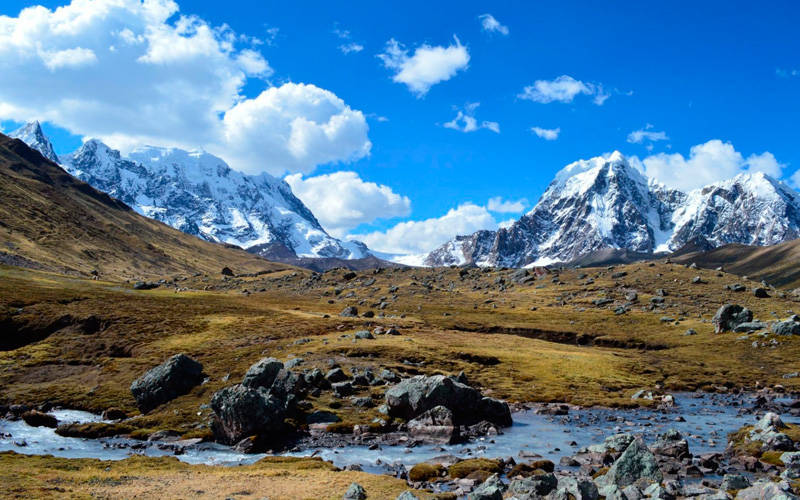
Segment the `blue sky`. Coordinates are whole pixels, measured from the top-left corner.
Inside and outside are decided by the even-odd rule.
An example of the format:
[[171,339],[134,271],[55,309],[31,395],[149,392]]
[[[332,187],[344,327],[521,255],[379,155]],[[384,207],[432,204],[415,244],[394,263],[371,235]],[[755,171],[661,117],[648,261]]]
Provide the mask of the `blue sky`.
[[[391,230],[398,222],[436,219],[466,202],[484,208],[491,197],[520,201],[529,209],[559,169],[570,162],[618,149],[630,157],[680,154],[685,162],[665,159],[647,166],[666,183],[687,188],[697,168],[707,168],[708,179],[754,168],[755,163],[790,182],[800,163],[797,120],[800,115],[800,39],[796,31],[800,3],[789,1],[758,5],[752,2],[613,2],[613,7],[601,2],[404,2],[401,6],[384,2],[337,2],[193,1],[180,3],[180,14],[172,14],[165,23],[174,25],[180,15],[194,15],[210,26],[228,25],[235,34],[258,38],[258,42],[236,40],[238,50],[254,50],[262,56],[271,70],[247,77],[236,98],[255,99],[268,87],[280,87],[288,82],[310,84],[335,94],[347,107],[364,115],[369,154],[352,154],[353,144],[320,159],[344,158],[327,164],[291,163],[284,173],[302,172],[302,179],[343,171],[356,172],[359,182],[372,182],[411,202],[398,208],[397,200],[360,207],[363,214],[340,226],[337,233],[362,234]],[[379,58],[392,38],[404,46],[411,58],[418,47],[462,47],[470,59],[451,76],[430,86],[424,95],[392,79],[396,71]],[[45,126],[60,154],[75,149],[86,132],[59,114],[42,109],[29,117],[32,108],[3,112],[2,101],[21,98],[4,92],[0,82],[0,114],[5,131],[27,118],[49,119]],[[525,99],[525,87],[553,81],[565,74],[584,91],[554,100],[554,96]],[[730,163],[718,169],[712,161],[691,162],[690,148],[716,140],[714,151],[729,143],[725,158]],[[462,227],[470,230],[519,216],[520,210],[471,214],[477,218]],[[42,92],[58,92],[59,83],[81,69],[77,65],[62,75],[62,69],[42,72],[38,80],[54,79]],[[465,132],[444,126],[462,112],[475,117],[477,130]],[[31,2],[4,0],[0,13],[14,19]],[[494,31],[483,29],[483,14],[490,14],[501,25]],[[189,146],[204,147],[214,139],[201,136],[186,141]],[[410,251],[427,243],[417,241],[416,246],[388,245],[383,250]],[[335,176],[330,178],[332,193],[308,189],[315,196],[336,196]],[[113,124],[98,125],[95,134],[111,137]],[[119,118],[120,135],[142,137],[126,130],[125,120]],[[221,146],[211,150],[237,166]],[[70,2],[37,1],[51,9]],[[532,126],[550,130],[545,139],[532,131]],[[500,133],[480,126],[483,121],[496,123]],[[335,217],[317,214],[324,223],[337,224]],[[638,144],[628,134],[644,131]],[[443,239],[433,228],[428,239]],[[362,48],[345,54],[345,45]],[[394,238],[404,239],[407,233],[395,232]]]

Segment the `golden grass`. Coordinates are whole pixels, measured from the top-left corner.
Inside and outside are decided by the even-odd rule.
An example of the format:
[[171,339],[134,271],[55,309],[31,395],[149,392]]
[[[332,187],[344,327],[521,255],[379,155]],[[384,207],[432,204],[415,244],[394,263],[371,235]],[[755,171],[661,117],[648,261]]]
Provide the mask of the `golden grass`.
[[[13,498],[21,496],[29,498],[154,498],[214,498],[256,499],[268,497],[272,500],[285,499],[340,499],[350,484],[355,481],[364,487],[370,498],[392,499],[407,489],[405,482],[388,476],[337,470],[323,460],[310,458],[272,457],[263,459],[252,465],[232,467],[188,465],[172,457],[134,457],[120,461],[103,461],[91,459],[65,459],[48,456],[27,456],[4,451],[0,456],[0,498]],[[434,498],[426,492],[414,491],[422,499]]]

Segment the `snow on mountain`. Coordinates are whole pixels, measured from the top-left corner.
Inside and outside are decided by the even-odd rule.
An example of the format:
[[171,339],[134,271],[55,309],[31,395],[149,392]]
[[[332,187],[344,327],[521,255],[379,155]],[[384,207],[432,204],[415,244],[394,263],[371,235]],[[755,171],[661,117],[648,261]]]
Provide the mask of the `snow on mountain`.
[[510,226],[496,231],[480,231],[472,235],[457,237],[428,254],[424,261],[427,266],[472,264],[517,267],[567,262],[599,250],[619,249],[642,253],[676,250],[690,241],[700,238],[715,246],[730,243],[765,245],[800,237],[800,194],[762,173],[746,174],[686,194],[666,187],[646,177],[617,151],[609,155],[578,161],[566,166],[558,173],[534,208]]
[[[163,222],[182,231],[213,241],[237,245],[269,258],[290,259],[298,257],[352,259],[368,257],[370,253],[366,245],[357,241],[341,241],[328,235],[311,211],[293,194],[287,183],[266,173],[256,176],[247,175],[233,170],[220,158],[205,152],[143,146],[125,157],[98,140],[89,140],[73,153],[62,157],[60,163],[72,175],[124,202],[141,214]],[[19,130],[18,137],[47,156],[53,148],[35,121]]]
[[55,152],[51,143],[45,134],[44,134],[38,121],[29,122],[29,123],[9,134],[10,137],[20,139],[33,149],[37,150],[46,158],[56,163],[59,163],[59,159]]

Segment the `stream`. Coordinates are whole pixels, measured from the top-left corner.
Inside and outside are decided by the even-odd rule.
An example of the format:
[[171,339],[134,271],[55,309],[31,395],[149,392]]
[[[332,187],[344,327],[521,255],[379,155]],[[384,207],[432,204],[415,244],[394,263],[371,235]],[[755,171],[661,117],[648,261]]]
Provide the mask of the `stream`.
[[[658,435],[671,428],[677,429],[688,441],[692,455],[725,451],[728,433],[755,422],[757,417],[748,411],[751,397],[698,393],[679,393],[674,395],[676,403],[674,408],[662,411],[646,409],[624,410],[603,408],[571,409],[568,415],[556,416],[537,414],[534,409],[513,413],[514,425],[499,435],[455,445],[386,446],[372,447],[351,445],[334,448],[312,448],[283,453],[292,456],[317,456],[338,466],[359,465],[367,472],[384,473],[399,465],[410,466],[437,456],[454,455],[460,458],[493,457],[513,457],[517,460],[540,456],[558,463],[561,457],[572,455],[583,447],[602,442],[604,438],[615,433],[626,432],[642,435],[647,443],[652,443]],[[120,460],[133,455],[160,456],[175,456],[176,443],[138,441],[126,438],[85,439],[63,437],[56,434],[54,429],[28,426],[23,420],[11,421],[0,418],[0,451],[11,450],[21,454],[50,455],[68,458],[93,458],[105,460]],[[252,463],[267,455],[240,453],[227,446],[214,443],[193,443],[183,447],[178,442],[181,452],[176,458],[188,463],[231,466]],[[102,422],[101,417],[90,413],[72,410],[53,410],[52,414],[62,423],[75,422]],[[788,423],[800,423],[797,418],[783,416]]]

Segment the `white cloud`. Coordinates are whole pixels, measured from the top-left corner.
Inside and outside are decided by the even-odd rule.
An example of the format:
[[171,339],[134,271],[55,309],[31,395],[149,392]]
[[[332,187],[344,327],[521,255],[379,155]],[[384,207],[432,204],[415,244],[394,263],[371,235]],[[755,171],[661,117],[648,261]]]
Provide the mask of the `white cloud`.
[[496,32],[506,36],[510,33],[508,27],[503,25],[498,21],[492,15],[487,13],[488,14],[483,14],[478,17],[481,22],[482,30],[489,32]]
[[79,47],[54,51],[41,51],[40,56],[45,65],[49,70],[53,71],[64,68],[77,68],[90,65],[97,62],[97,58],[95,54],[92,50]]
[[343,44],[339,45],[339,50],[344,54],[357,53],[363,51],[364,47],[363,45],[353,42],[349,42],[351,43]]
[[263,86],[274,71],[256,47],[265,42],[235,33],[227,26],[213,26],[196,16],[180,15],[177,3],[171,0],[76,0],[53,11],[44,7],[25,8],[17,17],[0,16],[0,120],[26,121],[32,119],[51,122],[75,134],[98,138],[123,151],[141,143],[188,148],[204,148],[227,159],[234,168],[251,172],[308,172],[321,162],[346,161],[369,154],[368,124],[360,111],[352,110],[332,93],[311,85],[288,84],[267,90],[252,100],[243,95],[244,85],[258,79]]
[[429,252],[442,244],[458,235],[470,234],[482,229],[496,229],[498,225],[494,218],[486,208],[472,203],[464,203],[449,211],[441,217],[415,221],[402,222],[385,231],[356,235],[352,235],[352,238],[360,240],[367,244],[370,248],[382,252],[398,254],[420,254]]
[[656,131],[652,130],[654,126],[648,123],[644,128],[630,132],[627,137],[627,142],[636,144],[640,144],[646,142],[653,142],[669,140],[669,138],[664,131]]
[[611,96],[604,89],[602,85],[585,82],[576,79],[568,75],[562,75],[552,80],[536,80],[533,85],[527,86],[522,91],[517,97],[521,99],[542,103],[560,102],[567,103],[572,102],[575,97],[580,94],[590,95],[594,96],[593,101],[596,105],[601,105]]
[[531,131],[541,138],[549,141],[556,140],[561,132],[560,127],[553,129],[548,129],[535,126],[531,127]]
[[663,153],[649,156],[640,161],[636,157],[632,158],[635,164],[648,175],[671,187],[687,191],[701,187],[725,179],[731,178],[741,173],[749,173],[760,171],[779,179],[785,165],[779,163],[771,153],[753,154],[746,158],[730,143],[715,139],[692,147],[688,159],[678,153],[669,154]]
[[385,67],[395,71],[393,81],[407,85],[410,91],[418,97],[423,97],[433,85],[450,79],[459,71],[465,70],[468,66],[470,58],[467,48],[461,44],[457,37],[454,37],[454,43],[446,47],[442,46],[432,46],[425,44],[417,48],[412,55],[395,39],[390,39],[387,43],[385,51],[377,56],[383,61]]
[[404,217],[410,214],[411,204],[409,198],[396,193],[388,186],[363,181],[355,171],[340,171],[335,173],[303,178],[302,174],[289,175],[285,179],[292,189],[293,193],[304,202],[315,215],[326,230],[336,237],[343,237],[347,232],[363,223],[368,223],[381,218]]
[[498,197],[489,198],[487,206],[490,211],[502,213],[519,213],[525,210],[528,204],[528,200],[524,198],[515,201],[509,200],[504,200],[498,196]]
[[499,122],[483,121],[479,124],[474,116],[475,110],[479,107],[480,103],[467,103],[463,110],[458,110],[455,118],[449,122],[444,123],[443,127],[464,132],[472,132],[482,128],[490,130],[496,133],[500,133]]
[[254,166],[245,170],[255,171],[262,169],[275,173],[288,172],[310,172],[316,165],[340,161],[354,160],[368,155],[371,145],[367,137],[368,126],[362,112],[353,110],[331,92],[312,85],[287,83],[280,87],[269,88],[253,99],[244,100],[225,113],[223,120],[224,141],[220,155],[230,159],[233,165]]

